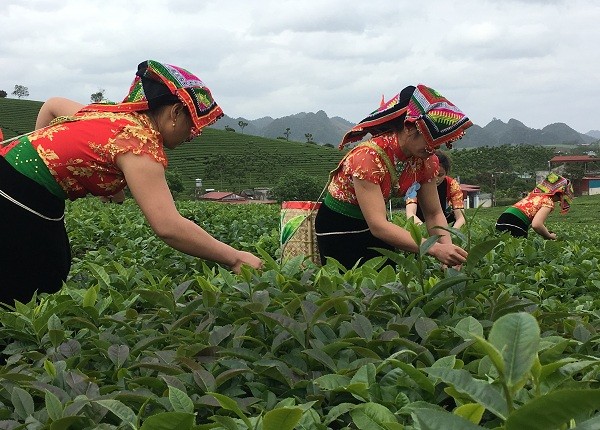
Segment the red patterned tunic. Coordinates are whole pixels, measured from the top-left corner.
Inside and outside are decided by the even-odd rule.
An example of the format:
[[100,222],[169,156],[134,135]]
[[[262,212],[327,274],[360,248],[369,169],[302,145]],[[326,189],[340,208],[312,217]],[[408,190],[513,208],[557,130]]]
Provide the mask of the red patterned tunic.
[[552,197],[544,194],[536,193],[529,193],[527,196],[516,203],[512,206],[522,212],[529,220],[531,222],[535,216],[542,207],[548,207],[553,211],[555,206]]
[[[358,205],[353,184],[353,177],[380,185],[383,196],[387,201],[392,195],[391,177],[384,161],[375,149],[365,146],[357,146],[343,160],[339,169],[335,172],[328,189],[329,194],[337,200],[351,204]],[[395,132],[375,137],[371,140],[383,149],[393,164],[399,166],[400,173],[398,183],[394,185],[396,196],[404,196],[411,185],[415,182],[421,183],[433,180],[438,173],[439,159],[434,155],[426,159],[405,156],[399,146]]]
[[[33,132],[27,138],[52,176],[64,191],[68,198],[72,200],[82,197],[89,193],[100,196],[113,194],[127,186],[124,176],[116,163],[118,155],[129,152],[147,155],[167,168],[167,160],[163,147],[161,134],[154,129],[147,115],[138,113],[87,112],[74,115],[77,120],[62,123]],[[0,149],[0,156],[4,155],[16,146],[23,143],[18,140]]]

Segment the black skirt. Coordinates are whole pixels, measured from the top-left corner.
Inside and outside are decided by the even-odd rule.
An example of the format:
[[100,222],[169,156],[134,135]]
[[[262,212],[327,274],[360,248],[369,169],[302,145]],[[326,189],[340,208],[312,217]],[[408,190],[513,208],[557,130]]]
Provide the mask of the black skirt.
[[[347,269],[351,268],[360,261],[359,265],[372,258],[383,255],[372,248],[394,249],[392,246],[372,235],[365,220],[353,218],[339,213],[322,204],[317,213],[315,220],[315,228],[322,264],[326,263],[326,257],[333,257]],[[385,264],[395,265],[389,258]]]
[[[35,291],[51,293],[58,291],[69,273],[71,262],[71,253],[64,220],[55,221],[42,218],[0,195],[0,302],[12,305],[15,299],[25,303],[29,302]],[[59,218],[64,214],[65,202],[52,194],[44,187],[16,171],[4,158],[0,156],[0,190],[18,202],[49,218]]]
[[528,230],[529,226],[525,222],[515,215],[509,212],[505,212],[501,214],[496,223],[496,230],[502,232],[508,232],[514,237],[528,237]]
[[[456,221],[453,208],[448,201],[448,179],[444,177],[444,180],[437,186],[438,194],[439,199],[441,207],[447,222],[450,225]],[[421,221],[425,221],[424,215],[421,208],[417,203],[416,215]]]

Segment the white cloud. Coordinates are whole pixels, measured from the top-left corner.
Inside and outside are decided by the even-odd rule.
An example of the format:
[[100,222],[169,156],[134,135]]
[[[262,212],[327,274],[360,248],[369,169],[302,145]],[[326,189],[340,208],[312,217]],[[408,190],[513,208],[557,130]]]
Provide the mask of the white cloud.
[[494,116],[505,121],[513,117],[536,129],[555,122],[564,122],[581,132],[600,128],[595,112],[600,69],[600,53],[596,46],[599,36],[600,4],[594,0],[527,1],[523,0],[464,0],[458,3],[435,0],[418,4],[406,1],[288,0],[208,0],[200,2],[193,0],[65,0],[59,3],[48,0],[3,0],[0,5],[0,87],[10,94],[15,84],[28,86],[30,99],[41,100],[58,94],[87,103],[91,94],[105,88],[107,97],[118,102],[125,95],[139,62],[150,58],[184,67],[202,77],[228,115],[252,119],[264,116],[278,117],[304,111],[324,110],[329,114],[357,122],[376,107],[382,94],[389,98],[408,84],[425,83],[439,90],[468,114],[478,125],[486,125]]

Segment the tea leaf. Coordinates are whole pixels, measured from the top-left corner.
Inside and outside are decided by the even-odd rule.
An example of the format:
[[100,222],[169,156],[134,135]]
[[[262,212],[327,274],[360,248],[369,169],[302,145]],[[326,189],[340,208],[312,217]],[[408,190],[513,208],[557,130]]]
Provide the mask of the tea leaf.
[[549,393],[533,399],[512,413],[506,422],[505,426],[506,430],[520,430],[524,429],[533,430],[547,430],[553,428],[558,428],[565,423],[574,418],[584,416],[598,410],[600,406],[600,390],[594,389],[582,389],[580,390],[561,390]]
[[108,349],[108,356],[113,363],[114,363],[117,368],[119,368],[125,363],[129,356],[129,347],[126,345],[111,345]]
[[466,263],[467,267],[472,267],[476,265],[480,261],[492,250],[500,243],[501,239],[493,239],[486,241],[482,242],[470,248]]
[[46,410],[50,419],[53,421],[56,421],[62,418],[63,408],[61,403],[58,397],[50,391],[45,391],[45,402]]
[[224,395],[218,393],[210,392],[206,394],[209,394],[215,398],[221,406],[222,408],[233,412],[240,418],[241,418],[248,427],[248,428],[252,428],[252,425],[250,421],[245,415],[240,408],[236,402],[236,401]]
[[411,413],[415,420],[419,425],[419,430],[483,430],[485,429],[461,417],[445,411],[436,410],[421,408],[423,409],[416,409]]
[[86,307],[86,306],[93,307],[95,304],[97,299],[98,293],[98,288],[95,286],[88,288],[84,296],[83,301],[83,306]]
[[351,380],[347,376],[334,374],[329,374],[320,377],[314,380],[314,383],[323,390],[334,390],[345,387],[350,384]]
[[111,284],[109,275],[103,267],[97,264],[91,262],[87,262],[87,268],[91,271],[93,276],[101,283],[102,288],[108,288]]
[[301,346],[305,346],[306,341],[305,336],[306,324],[302,324],[291,318],[287,316],[281,314],[270,312],[264,312],[260,314],[274,321],[279,324],[295,338],[299,342]]
[[284,407],[280,408],[277,408],[267,412],[264,416],[263,421],[263,430],[293,430],[296,426],[302,416],[303,412],[301,408],[295,407]]
[[398,421],[394,414],[389,409],[382,405],[376,403],[369,402],[360,405],[351,410],[350,414],[354,423],[358,429],[367,430],[376,430],[378,429],[385,430],[385,423],[393,423]]
[[26,391],[19,387],[14,387],[11,394],[10,398],[13,405],[15,409],[15,412],[20,419],[25,420],[29,416],[33,414],[35,409],[33,399],[31,395]]
[[468,371],[460,369],[451,369],[438,367],[434,367],[423,369],[431,376],[436,377],[455,388],[459,392],[467,395],[476,402],[480,404],[500,418],[505,419],[508,414],[508,407],[506,401],[500,392],[489,383],[485,381],[473,378]]
[[161,412],[147,418],[139,429],[140,430],[189,430],[193,428],[195,418],[193,414],[178,412]]
[[530,371],[536,357],[540,338],[540,330],[537,321],[531,314],[522,312],[523,313],[510,314],[500,317],[493,325],[489,335],[489,341],[497,350],[502,351],[504,363],[504,376],[507,384],[512,387],[520,383],[523,379]]
[[121,402],[117,400],[107,399],[109,400],[99,400],[93,401],[96,403],[106,408],[124,422],[130,426],[135,430],[138,428],[136,424],[137,420],[136,414],[129,407],[125,405]]
[[460,406],[455,409],[453,413],[459,416],[468,420],[474,424],[478,424],[481,420],[486,409],[481,405],[474,403],[469,403]]
[[169,386],[169,399],[172,406],[175,412],[179,412],[194,413],[194,405],[192,401],[185,392],[173,386]]
[[333,360],[326,353],[319,349],[306,349],[302,351],[310,357],[316,360],[322,364],[331,371],[336,372],[337,370],[336,366]]

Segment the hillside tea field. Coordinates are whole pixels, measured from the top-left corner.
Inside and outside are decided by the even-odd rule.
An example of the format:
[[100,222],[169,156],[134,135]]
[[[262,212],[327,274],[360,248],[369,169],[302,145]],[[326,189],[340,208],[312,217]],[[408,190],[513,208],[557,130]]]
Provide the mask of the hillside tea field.
[[[278,255],[278,206],[177,202],[181,213],[231,245],[260,253],[266,262],[263,272],[245,270],[241,275],[178,253],[154,237],[134,202],[108,206],[92,198],[69,203],[67,217],[74,259],[71,276],[61,292],[0,312],[0,348],[4,362],[0,367],[0,429],[171,429],[266,430],[307,429],[465,430],[484,429],[533,430],[600,429],[600,297],[598,196],[577,198],[569,216],[552,215],[547,224],[561,239],[547,242],[533,234],[527,241],[496,235],[492,226],[503,207],[468,211],[469,230],[458,233],[456,240],[470,250],[469,259],[461,271],[443,270],[428,255],[394,254],[399,269],[380,268],[383,257],[346,272],[332,262],[318,268],[300,257],[280,264]],[[402,214],[395,214],[395,222],[405,223]],[[423,231],[411,228],[416,239]]]

